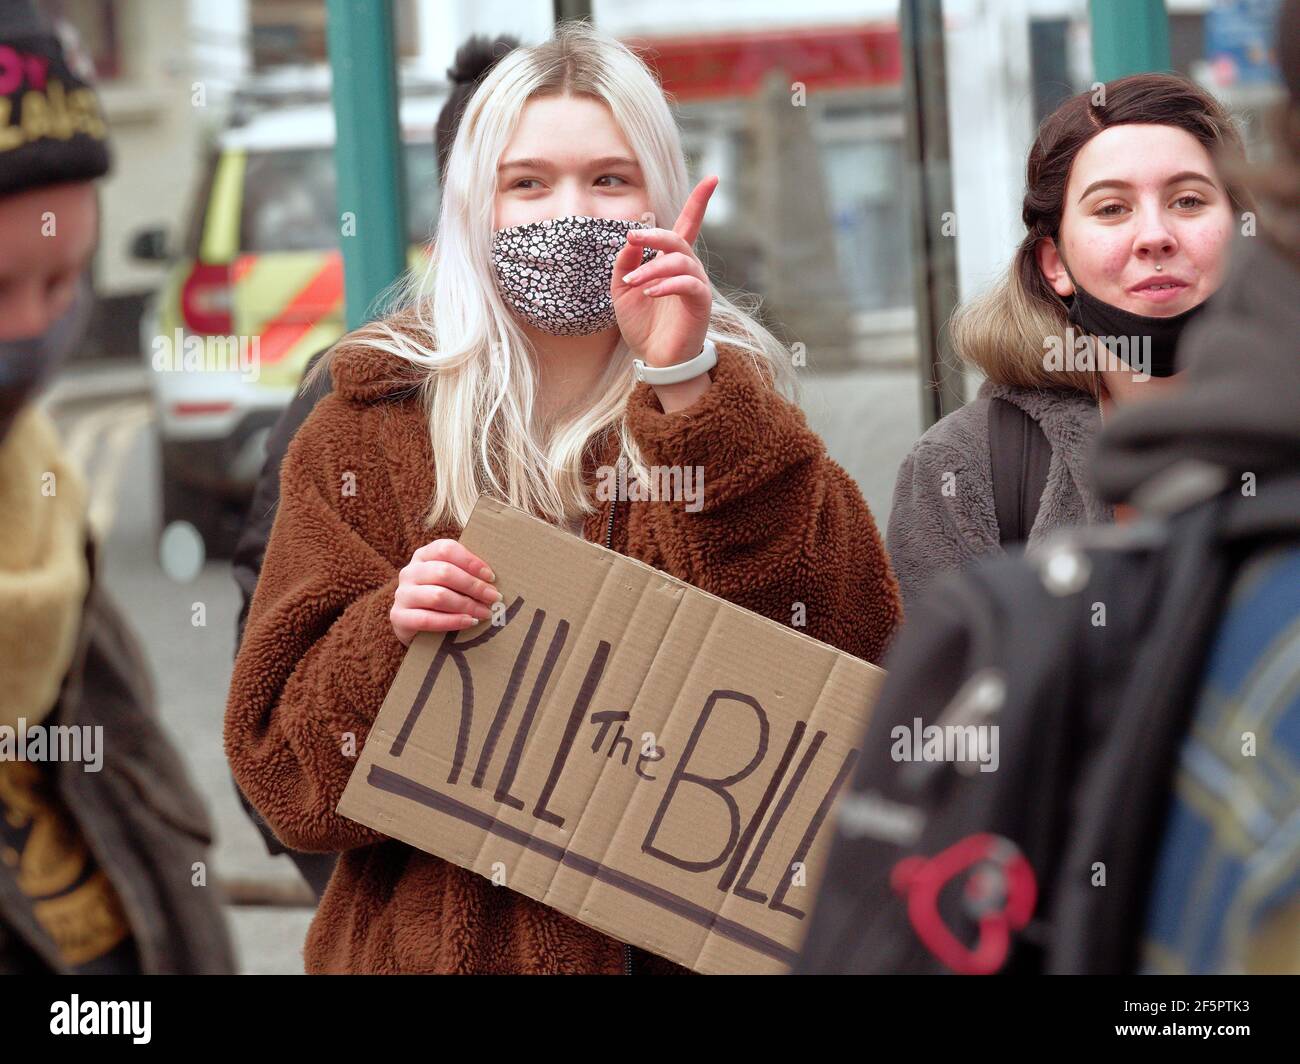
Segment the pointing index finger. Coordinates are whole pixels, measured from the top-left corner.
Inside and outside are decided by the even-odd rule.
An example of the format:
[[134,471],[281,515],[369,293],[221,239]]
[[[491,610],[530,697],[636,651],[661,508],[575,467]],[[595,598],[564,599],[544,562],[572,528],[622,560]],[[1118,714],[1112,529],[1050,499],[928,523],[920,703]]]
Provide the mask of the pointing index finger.
[[693,244],[700,230],[708,203],[713,192],[716,188],[719,180],[717,176],[710,176],[701,181],[695,188],[690,195],[673,227],[673,231],[679,235],[689,244]]

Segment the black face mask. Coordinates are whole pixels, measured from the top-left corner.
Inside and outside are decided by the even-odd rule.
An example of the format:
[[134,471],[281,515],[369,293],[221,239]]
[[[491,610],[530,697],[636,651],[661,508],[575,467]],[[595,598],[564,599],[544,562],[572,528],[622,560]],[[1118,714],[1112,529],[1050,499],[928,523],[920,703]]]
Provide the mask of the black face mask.
[[78,284],[72,304],[41,336],[20,340],[0,341],[0,444],[4,440],[20,411],[57,371],[73,347],[82,338],[92,302],[89,283],[83,278]]
[[[1128,337],[1128,350],[1132,352],[1134,343],[1142,344],[1142,338],[1149,338],[1150,366],[1138,366],[1130,354],[1126,359],[1131,366],[1149,373],[1153,377],[1169,377],[1177,371],[1175,358],[1178,343],[1184,327],[1204,309],[1206,300],[1182,313],[1171,317],[1153,317],[1132,313],[1097,299],[1074,282],[1075,294],[1068,311],[1068,319],[1077,329],[1102,339],[1112,353],[1122,357],[1127,353],[1110,338]],[[1145,344],[1136,349],[1144,352]]]

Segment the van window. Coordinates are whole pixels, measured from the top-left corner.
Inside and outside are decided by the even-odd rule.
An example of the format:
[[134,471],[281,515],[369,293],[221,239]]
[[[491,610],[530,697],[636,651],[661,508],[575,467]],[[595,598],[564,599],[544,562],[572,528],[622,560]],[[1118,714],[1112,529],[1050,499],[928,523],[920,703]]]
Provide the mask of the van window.
[[[246,166],[240,240],[241,252],[250,253],[327,250],[338,246],[341,225],[337,204],[333,148],[326,147],[249,153]],[[422,243],[430,237],[435,218],[438,198],[435,149],[432,142],[405,145],[408,243]]]

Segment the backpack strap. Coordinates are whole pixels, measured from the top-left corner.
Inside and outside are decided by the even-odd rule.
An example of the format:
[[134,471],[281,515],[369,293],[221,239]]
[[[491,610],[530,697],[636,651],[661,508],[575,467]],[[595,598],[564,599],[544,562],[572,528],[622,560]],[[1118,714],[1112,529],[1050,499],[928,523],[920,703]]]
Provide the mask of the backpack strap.
[[1001,545],[1007,546],[1025,541],[1035,521],[1046,482],[1051,456],[1051,447],[1038,423],[1018,406],[1002,398],[993,397],[989,405],[988,427],[992,484]]

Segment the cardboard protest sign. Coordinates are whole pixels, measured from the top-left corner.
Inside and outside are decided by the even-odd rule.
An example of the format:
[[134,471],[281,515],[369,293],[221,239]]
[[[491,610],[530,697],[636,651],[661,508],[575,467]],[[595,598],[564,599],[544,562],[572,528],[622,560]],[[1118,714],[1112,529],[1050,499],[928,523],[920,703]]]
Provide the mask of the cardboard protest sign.
[[864,725],[885,673],[871,664],[485,497],[477,506],[460,540],[494,569],[503,599],[496,619],[457,633],[423,633],[412,641],[338,806],[339,813],[516,890],[604,932],[704,973],[781,972],[796,956],[829,842],[832,804],[854,765]]

